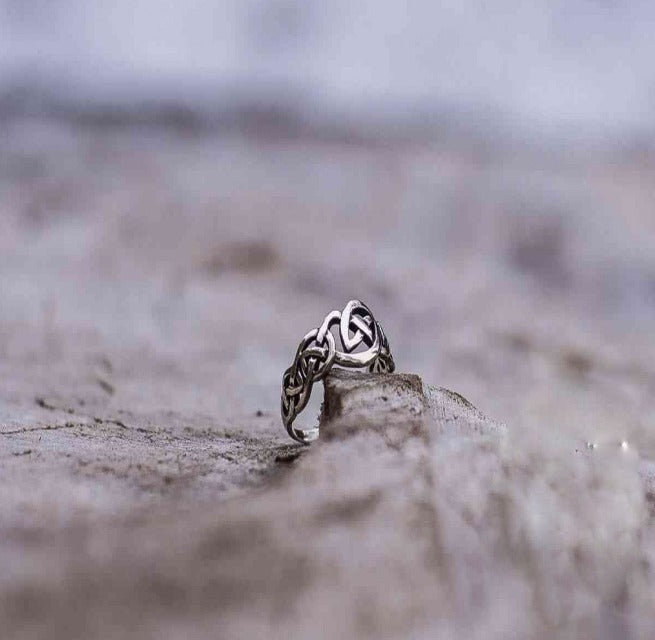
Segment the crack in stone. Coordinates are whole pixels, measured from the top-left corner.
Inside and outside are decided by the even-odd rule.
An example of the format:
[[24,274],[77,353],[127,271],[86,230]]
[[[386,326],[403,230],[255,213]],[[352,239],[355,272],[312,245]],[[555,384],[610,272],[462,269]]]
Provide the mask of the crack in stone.
[[62,425],[47,425],[43,427],[27,427],[17,430],[0,432],[0,435],[7,436],[25,434],[36,432],[49,431],[55,431],[77,427],[88,426],[84,423],[76,423],[68,422]]

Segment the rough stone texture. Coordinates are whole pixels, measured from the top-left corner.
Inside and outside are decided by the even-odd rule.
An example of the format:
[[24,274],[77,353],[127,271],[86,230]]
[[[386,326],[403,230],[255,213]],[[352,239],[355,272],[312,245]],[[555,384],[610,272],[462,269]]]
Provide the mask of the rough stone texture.
[[[317,138],[254,138],[229,132],[177,132],[24,117],[0,122],[0,632],[2,638],[386,638],[653,638],[655,521],[652,461],[655,457],[655,296],[655,163],[650,148],[568,149],[456,139],[415,145]],[[324,423],[325,439],[310,449],[294,445],[283,430],[278,416],[280,379],[304,333],[353,296],[367,301],[385,328],[400,371],[417,373],[393,393],[354,379],[328,379],[335,419]],[[507,429],[474,412],[457,394],[427,387],[430,383],[456,390]]]
[[[3,589],[0,614],[11,637],[282,637],[458,637],[485,638],[574,636],[576,631],[601,638],[608,625],[616,638],[627,632],[631,608],[650,604],[642,545],[647,513],[638,476],[631,472],[632,457],[583,455],[514,434],[486,418],[457,393],[425,387],[417,375],[335,372],[326,379],[322,442],[310,448],[278,444],[265,427],[258,438],[221,431],[194,421],[162,430],[128,415],[119,420],[80,414],[77,408],[55,407],[52,400],[36,399],[35,415],[44,415],[45,426],[5,430],[9,446],[3,455],[3,472],[16,483],[3,489],[3,508],[14,507],[13,521],[3,534]],[[233,499],[216,501],[210,495],[232,488]],[[32,525],[27,503],[39,513],[40,527]],[[116,508],[128,501],[132,508],[117,515]]]
[[373,430],[380,435],[390,444],[398,446],[414,436],[426,435],[426,423],[433,435],[460,435],[469,436],[474,433],[484,434],[502,432],[504,427],[485,417],[462,396],[449,390],[426,386],[416,374],[386,374],[371,376],[357,372],[335,369],[325,382],[324,402],[320,420],[322,440],[343,439],[365,430]]
[[320,423],[321,427],[321,437],[325,439],[343,439],[365,429],[374,430],[388,442],[399,445],[409,438],[422,433],[427,410],[427,404],[420,377],[410,374],[388,374],[368,376],[353,372],[335,370],[325,381],[324,400]]

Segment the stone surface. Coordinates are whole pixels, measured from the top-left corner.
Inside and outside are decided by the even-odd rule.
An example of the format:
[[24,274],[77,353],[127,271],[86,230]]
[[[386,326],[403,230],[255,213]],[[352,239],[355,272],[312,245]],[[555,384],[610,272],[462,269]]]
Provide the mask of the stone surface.
[[363,430],[372,430],[382,436],[387,442],[399,445],[409,438],[422,434],[428,408],[421,381],[418,376],[410,374],[386,374],[367,376],[360,373],[339,370],[335,369],[325,382],[324,400],[320,423],[322,439],[344,439]]
[[[655,297],[655,203],[653,154],[622,149],[564,149],[459,143],[455,137],[415,146],[311,138],[262,140],[227,131],[197,133],[27,117],[0,121],[0,633],[3,638],[323,638],[346,637],[587,638],[651,640],[655,585],[655,526],[652,471],[655,457]],[[384,389],[370,380],[334,376],[327,381],[330,418],[323,421],[325,438],[315,447],[298,447],[287,437],[278,416],[280,379],[303,335],[353,296],[367,301],[386,330],[399,370],[419,374],[390,378]]]
[[[213,429],[193,420],[163,430],[129,415],[119,420],[87,415],[39,398],[35,402],[34,416],[42,416],[43,426],[5,430],[3,473],[15,482],[3,485],[4,528],[1,615],[9,637],[226,637],[461,637],[462,632],[471,638],[546,637],[579,629],[600,635],[607,624],[624,633],[632,607],[648,606],[651,597],[643,549],[646,514],[643,489],[627,458],[615,451],[586,456],[516,435],[485,417],[457,393],[426,387],[416,374],[379,375],[334,371],[326,380],[321,442],[311,447],[280,444],[263,429],[259,437]],[[219,491],[233,498],[216,500]]]
[[399,445],[413,436],[440,435],[461,435],[469,437],[474,434],[504,433],[505,427],[484,416],[462,396],[449,390],[427,386],[416,374],[386,374],[371,376],[358,372],[335,369],[325,382],[324,402],[320,419],[322,440],[343,439],[356,433],[368,430],[378,433],[390,444]]

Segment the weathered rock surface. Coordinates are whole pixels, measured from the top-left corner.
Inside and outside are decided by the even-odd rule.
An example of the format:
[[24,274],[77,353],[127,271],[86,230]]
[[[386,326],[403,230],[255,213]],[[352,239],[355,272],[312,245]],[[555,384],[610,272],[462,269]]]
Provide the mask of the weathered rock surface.
[[[14,513],[3,529],[0,613],[7,638],[304,637],[450,637],[487,638],[573,636],[578,629],[587,637],[617,637],[641,623],[629,620],[631,607],[643,607],[650,596],[641,538],[647,514],[640,478],[616,451],[599,458],[521,438],[481,414],[457,393],[426,387],[418,376],[403,374],[375,375],[335,371],[326,380],[321,442],[311,447],[281,445],[240,432],[220,433],[187,419],[163,432],[138,419],[58,417],[63,410],[40,398],[34,411],[52,413],[43,427],[5,430],[4,477],[14,476]],[[212,491],[236,482],[232,462],[240,466],[242,488],[225,501]],[[11,505],[10,488],[4,484],[3,505]],[[107,497],[117,496],[112,509]]]
[[[655,584],[655,364],[653,276],[655,272],[654,161],[647,149],[541,149],[514,141],[507,147],[450,140],[414,146],[319,139],[262,139],[219,131],[191,132],[41,118],[33,115],[0,121],[0,638],[175,638],[256,637],[549,638],[652,639]],[[474,411],[457,394],[428,387],[413,376],[379,380],[331,377],[321,443],[306,449],[292,443],[279,422],[279,381],[302,335],[333,309],[354,296],[367,301],[385,328],[399,368],[461,393],[507,430]]]
[[462,396],[449,390],[427,386],[415,374],[388,374],[372,376],[352,371],[334,370],[325,382],[324,402],[321,417],[321,437],[325,440],[334,438],[343,439],[363,430],[371,430],[383,436],[390,444],[399,445],[413,436],[463,435],[486,434],[504,432],[505,427],[484,416]]

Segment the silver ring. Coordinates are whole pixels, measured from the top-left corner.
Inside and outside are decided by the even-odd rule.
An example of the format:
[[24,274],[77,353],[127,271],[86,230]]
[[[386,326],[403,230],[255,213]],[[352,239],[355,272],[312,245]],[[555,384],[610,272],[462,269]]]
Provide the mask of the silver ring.
[[[292,365],[284,372],[282,384],[281,409],[282,420],[289,435],[296,441],[306,444],[318,439],[319,429],[300,429],[292,426],[293,422],[306,405],[309,400],[314,382],[323,379],[334,365],[349,368],[368,368],[370,372],[377,373],[394,372],[395,364],[384,332],[368,307],[360,300],[350,300],[342,311],[332,310],[325,318],[322,324],[305,335],[298,348]],[[335,325],[339,326],[338,336],[343,350],[337,350],[335,337],[330,329]]]

